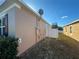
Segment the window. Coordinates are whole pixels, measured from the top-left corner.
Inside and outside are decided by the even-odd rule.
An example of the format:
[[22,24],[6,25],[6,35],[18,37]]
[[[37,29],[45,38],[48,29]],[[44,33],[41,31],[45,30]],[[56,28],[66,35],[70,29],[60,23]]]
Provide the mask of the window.
[[72,26],[70,26],[70,33],[72,33]]
[[8,36],[8,14],[4,15],[4,16],[0,18],[0,35],[3,35]]

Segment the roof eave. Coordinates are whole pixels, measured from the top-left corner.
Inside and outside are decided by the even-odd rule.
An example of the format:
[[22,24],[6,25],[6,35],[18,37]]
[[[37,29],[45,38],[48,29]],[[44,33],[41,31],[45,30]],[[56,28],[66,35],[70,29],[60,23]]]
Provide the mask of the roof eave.
[[79,21],[79,19],[78,19],[74,21],[65,25],[65,26],[63,27],[68,26]]
[[25,3],[24,1],[20,0],[19,0],[23,5],[35,14],[36,16],[41,17],[41,18],[45,23],[50,24],[48,22],[43,19],[45,18],[43,18],[36,12]]

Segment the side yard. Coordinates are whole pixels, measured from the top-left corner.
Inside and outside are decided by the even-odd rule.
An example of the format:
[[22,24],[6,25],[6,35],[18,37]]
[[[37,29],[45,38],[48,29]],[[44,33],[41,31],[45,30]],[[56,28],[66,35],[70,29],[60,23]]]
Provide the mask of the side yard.
[[38,43],[34,46],[31,48],[30,47],[30,51],[29,49],[27,53],[27,51],[22,54],[24,55],[21,55],[20,59],[79,59],[79,55],[78,51],[79,53],[78,48],[79,43],[73,39],[69,37],[68,37],[65,35],[61,33],[60,32],[59,37],[58,39],[52,38],[46,38]]

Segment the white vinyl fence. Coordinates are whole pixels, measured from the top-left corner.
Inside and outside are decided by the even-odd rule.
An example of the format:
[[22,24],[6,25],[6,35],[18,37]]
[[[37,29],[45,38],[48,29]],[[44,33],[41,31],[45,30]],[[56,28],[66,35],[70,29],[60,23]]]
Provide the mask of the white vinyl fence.
[[46,29],[46,37],[57,38],[58,38],[58,29],[57,28],[53,28],[52,30],[51,26],[48,26]]
[[48,37],[57,38],[58,38],[58,29],[50,29],[48,35]]

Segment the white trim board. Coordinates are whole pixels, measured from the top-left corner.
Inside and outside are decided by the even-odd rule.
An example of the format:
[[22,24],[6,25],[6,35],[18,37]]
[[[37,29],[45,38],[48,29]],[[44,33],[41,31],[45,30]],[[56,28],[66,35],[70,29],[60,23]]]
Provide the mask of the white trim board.
[[27,4],[22,0],[19,0],[19,2],[20,2],[27,8],[31,11],[37,16],[40,18],[46,23],[50,25],[44,18],[39,15],[39,13],[34,10],[33,9],[32,7]]
[[70,25],[74,23],[79,21],[79,19],[77,19],[73,21],[65,25],[65,26]]
[[9,10],[14,7],[16,7],[20,9],[21,7],[17,4],[15,3],[13,4],[6,9],[4,10],[0,13],[0,17],[4,16],[8,10]]

